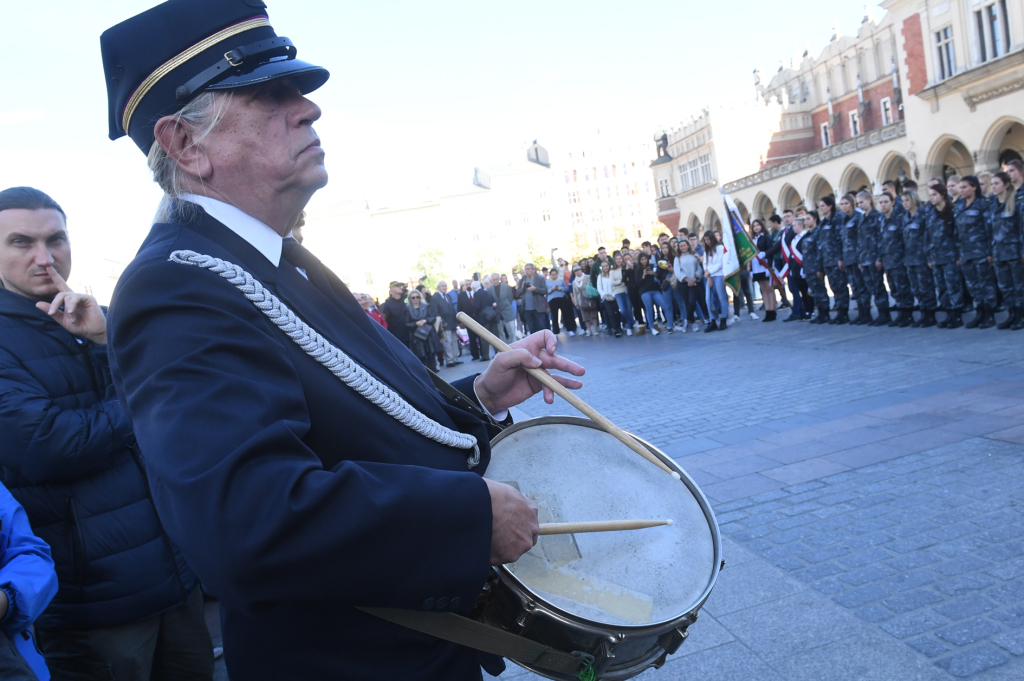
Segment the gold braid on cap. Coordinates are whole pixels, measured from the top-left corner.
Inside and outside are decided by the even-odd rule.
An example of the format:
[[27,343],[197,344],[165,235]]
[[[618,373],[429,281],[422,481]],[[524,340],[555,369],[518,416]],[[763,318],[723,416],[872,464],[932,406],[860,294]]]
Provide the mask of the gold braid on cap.
[[151,74],[140,84],[126,104],[122,120],[124,132],[128,134],[130,121],[135,110],[141,101],[156,84],[165,76],[178,67],[220,42],[238,34],[257,28],[270,26],[268,16],[259,16],[228,27],[202,40],[163,64]]

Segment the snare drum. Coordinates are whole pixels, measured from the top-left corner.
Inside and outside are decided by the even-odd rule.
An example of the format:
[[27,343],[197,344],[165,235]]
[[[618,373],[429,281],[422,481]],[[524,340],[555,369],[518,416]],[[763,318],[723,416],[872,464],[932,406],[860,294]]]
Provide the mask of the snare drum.
[[[475,614],[480,621],[569,653],[592,657],[596,679],[625,680],[650,667],[660,667],[687,637],[687,629],[710,594],[722,564],[719,528],[705,497],[689,476],[670,458],[642,440],[638,441],[682,477],[677,481],[586,419],[560,416],[534,419],[507,428],[491,444],[491,459],[484,477],[515,486],[538,506],[540,523],[633,519],[673,519],[674,525],[633,531],[541,536],[536,546],[515,563],[496,568],[489,593]],[[576,681],[575,677],[524,664],[528,669],[552,679]]]

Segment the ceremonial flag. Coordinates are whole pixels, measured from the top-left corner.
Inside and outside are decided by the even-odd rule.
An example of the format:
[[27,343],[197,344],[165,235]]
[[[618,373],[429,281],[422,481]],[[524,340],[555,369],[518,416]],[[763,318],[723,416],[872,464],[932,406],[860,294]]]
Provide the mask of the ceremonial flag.
[[726,273],[726,284],[735,292],[740,291],[740,269],[756,257],[756,251],[750,241],[744,228],[744,224],[736,205],[729,195],[723,191],[724,207],[724,218],[723,223],[725,227],[722,231],[725,254],[724,272]]

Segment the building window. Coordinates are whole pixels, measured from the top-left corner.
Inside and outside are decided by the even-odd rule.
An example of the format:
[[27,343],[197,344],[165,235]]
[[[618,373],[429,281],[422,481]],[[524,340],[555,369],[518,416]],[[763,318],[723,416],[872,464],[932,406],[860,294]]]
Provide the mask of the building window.
[[832,144],[831,137],[831,133],[828,122],[821,124],[820,128],[821,136],[822,147],[827,147]]
[[954,75],[956,67],[952,36],[952,27],[947,27],[939,31],[935,32],[936,46],[937,50],[938,80],[944,80]]
[[680,191],[683,192],[687,191],[692,188],[689,176],[686,165],[682,164],[679,169],[680,185]]
[[574,204],[580,203],[580,196],[578,191],[569,192],[570,201]]
[[608,166],[604,166],[604,178],[607,179],[609,178],[609,168]]
[[671,184],[669,178],[659,179],[659,189],[660,197],[669,197],[671,194]]
[[880,102],[880,108],[882,121],[882,125],[885,126],[891,125],[894,121],[892,111],[891,99],[887,97],[882,99]]
[[571,180],[570,173],[569,171],[565,171],[564,175],[566,184],[569,184]]
[[595,196],[598,201],[602,200],[601,199],[601,192],[599,187],[595,189]]
[[849,128],[851,137],[856,137],[860,135],[861,130],[859,115],[857,111],[851,111],[849,114]]
[[712,182],[713,179],[712,174],[711,163],[709,154],[705,154],[698,159],[699,169],[701,181],[701,184],[706,184]]
[[542,221],[550,221],[551,219],[550,211],[545,209],[542,213]]
[[1006,8],[1006,0],[1000,0],[974,12],[975,16],[979,49],[980,62],[985,62],[991,59],[1001,56],[1007,52],[1010,44]]

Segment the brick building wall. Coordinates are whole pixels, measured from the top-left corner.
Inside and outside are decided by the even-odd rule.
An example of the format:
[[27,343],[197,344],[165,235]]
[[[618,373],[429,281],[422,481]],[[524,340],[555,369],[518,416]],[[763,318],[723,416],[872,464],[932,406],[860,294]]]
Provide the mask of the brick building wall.
[[915,13],[906,18],[903,22],[901,32],[904,40],[903,44],[905,61],[907,69],[907,90],[909,95],[915,95],[926,87],[928,81],[923,34],[920,15]]

